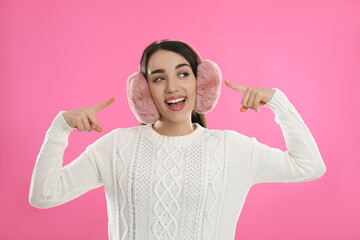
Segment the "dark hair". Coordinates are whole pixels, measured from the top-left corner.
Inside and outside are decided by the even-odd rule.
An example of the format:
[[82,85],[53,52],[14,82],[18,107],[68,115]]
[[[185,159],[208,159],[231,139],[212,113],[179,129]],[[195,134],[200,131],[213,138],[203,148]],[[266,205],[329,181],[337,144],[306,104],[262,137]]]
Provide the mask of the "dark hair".
[[[188,61],[196,78],[197,76],[197,72],[198,62],[196,54],[185,44],[180,42],[166,39],[161,41],[156,41],[150,44],[144,51],[141,58],[140,65],[140,72],[146,79],[148,62],[153,53],[160,50],[168,50],[177,53],[181,55]],[[203,127],[207,128],[206,114],[197,113],[194,109],[191,115],[191,119],[192,123],[199,123]],[[140,122],[140,125],[145,125],[145,124]]]

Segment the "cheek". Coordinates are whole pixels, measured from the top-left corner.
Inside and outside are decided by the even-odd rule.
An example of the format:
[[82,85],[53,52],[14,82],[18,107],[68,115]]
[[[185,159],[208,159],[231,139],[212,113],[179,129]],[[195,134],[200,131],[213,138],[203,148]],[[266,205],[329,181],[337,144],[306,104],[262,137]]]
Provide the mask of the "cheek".
[[192,92],[195,97],[196,95],[196,80],[195,82],[192,86]]
[[191,97],[191,103],[194,104],[195,104],[196,100],[196,84],[194,85],[193,83],[189,89],[190,92],[189,93]]
[[157,88],[152,86],[153,85],[149,85],[149,90],[152,97],[154,101],[155,102],[159,97],[159,92]]

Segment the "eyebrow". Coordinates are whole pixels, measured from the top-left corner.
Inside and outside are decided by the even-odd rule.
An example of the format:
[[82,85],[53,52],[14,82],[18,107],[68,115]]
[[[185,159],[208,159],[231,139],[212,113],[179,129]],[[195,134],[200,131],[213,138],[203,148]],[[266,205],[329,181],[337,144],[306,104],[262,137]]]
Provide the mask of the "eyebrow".
[[[164,69],[158,69],[153,71],[149,74],[151,75],[157,73],[164,73],[165,72]],[[184,66],[186,66],[190,67],[189,64],[183,63],[182,64],[178,64],[175,68],[176,69],[180,68]]]

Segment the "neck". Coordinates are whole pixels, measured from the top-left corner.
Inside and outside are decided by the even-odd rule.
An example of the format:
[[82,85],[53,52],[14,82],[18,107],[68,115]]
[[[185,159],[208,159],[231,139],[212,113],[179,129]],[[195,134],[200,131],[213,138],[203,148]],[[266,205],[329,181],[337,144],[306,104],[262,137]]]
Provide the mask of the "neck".
[[176,122],[161,120],[161,119],[156,122],[156,123],[152,125],[152,128],[161,135],[168,136],[180,136],[187,135],[191,133],[195,130],[195,126],[192,125],[191,118],[181,122]]

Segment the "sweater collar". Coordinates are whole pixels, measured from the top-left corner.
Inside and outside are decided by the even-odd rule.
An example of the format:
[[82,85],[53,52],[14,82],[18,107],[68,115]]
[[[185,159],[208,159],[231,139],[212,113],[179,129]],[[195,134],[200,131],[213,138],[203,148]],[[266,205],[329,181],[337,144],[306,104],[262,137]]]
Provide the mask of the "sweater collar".
[[146,136],[150,139],[149,140],[155,144],[160,145],[168,145],[179,146],[183,146],[187,145],[191,143],[195,140],[204,132],[205,128],[203,127],[198,123],[193,123],[193,124],[196,128],[194,131],[189,134],[181,136],[168,136],[162,135],[157,132],[152,128],[152,124],[147,124],[142,126]]

